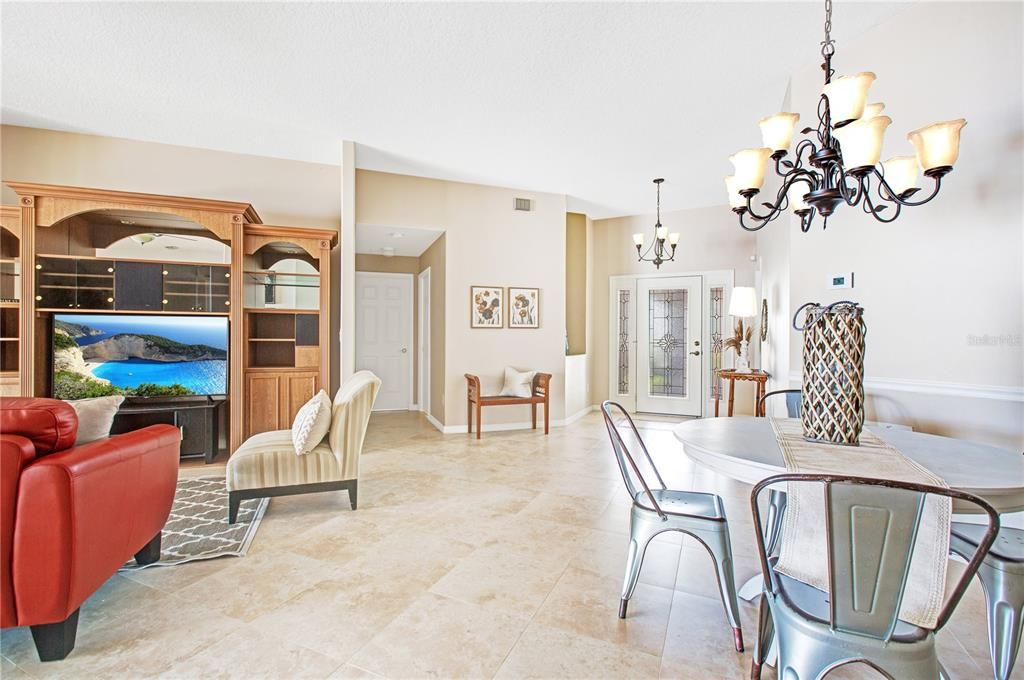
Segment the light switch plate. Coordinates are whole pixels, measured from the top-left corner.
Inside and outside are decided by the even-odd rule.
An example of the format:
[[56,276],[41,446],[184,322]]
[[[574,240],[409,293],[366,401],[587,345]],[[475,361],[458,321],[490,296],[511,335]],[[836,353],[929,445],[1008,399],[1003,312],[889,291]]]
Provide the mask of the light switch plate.
[[852,289],[854,286],[854,275],[853,271],[848,273],[843,273],[830,275],[827,282],[828,289]]

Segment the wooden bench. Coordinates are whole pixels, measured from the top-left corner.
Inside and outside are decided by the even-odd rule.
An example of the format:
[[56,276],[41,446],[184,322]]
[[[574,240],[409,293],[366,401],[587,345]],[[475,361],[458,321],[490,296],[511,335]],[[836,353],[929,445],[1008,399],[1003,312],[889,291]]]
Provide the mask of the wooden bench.
[[549,389],[551,374],[537,372],[534,377],[532,385],[532,397],[486,396],[481,395],[480,379],[475,375],[465,374],[467,386],[468,433],[472,435],[474,419],[473,415],[475,407],[477,429],[475,438],[480,439],[481,435],[481,409],[485,406],[495,406],[528,404],[532,405],[532,423],[533,429],[537,429],[537,405],[541,403],[544,407],[544,431],[547,436],[549,432]]

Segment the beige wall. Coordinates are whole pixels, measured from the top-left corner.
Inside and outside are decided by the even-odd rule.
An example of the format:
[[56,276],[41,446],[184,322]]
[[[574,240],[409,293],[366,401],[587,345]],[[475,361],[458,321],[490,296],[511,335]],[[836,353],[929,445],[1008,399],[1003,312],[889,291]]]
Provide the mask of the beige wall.
[[412,354],[413,373],[410,388],[410,403],[416,403],[418,379],[418,342],[418,282],[417,275],[420,270],[418,257],[400,256],[386,257],[382,255],[356,253],[355,258],[355,272],[398,273],[412,275],[413,311],[413,347],[408,349]]
[[[894,122],[887,131],[882,158],[913,152],[905,132],[934,121],[963,117],[968,121],[955,171],[944,179],[940,196],[925,206],[904,209],[894,224],[880,224],[857,209],[841,207],[824,231],[819,221],[803,235],[794,224],[770,224],[759,241],[764,271],[789,272],[789,311],[808,301],[855,300],[863,305],[868,328],[866,362],[869,418],[904,422],[920,430],[1024,449],[1024,350],[1021,339],[1024,322],[1024,225],[1021,141],[1024,137],[1024,107],[1022,103],[1022,6],[1018,3],[986,3],[983,11],[964,12],[962,4],[917,4],[858,38],[844,41],[839,54],[849,70],[872,69],[879,73],[869,99],[884,102]],[[792,77],[792,109],[810,117],[821,86],[821,71],[810,62]],[[772,349],[774,361],[800,371],[800,343],[795,333]],[[829,290],[824,283],[831,274],[855,272],[854,290]],[[935,50],[937,36],[942,35],[946,49]],[[924,177],[919,184],[926,192],[933,184]],[[928,31],[909,31],[908,27],[925,25]]]
[[[466,425],[464,373],[479,374],[486,392],[498,390],[505,365],[552,373],[552,420],[564,418],[565,261],[565,196],[360,170],[357,174],[357,223],[445,229],[445,402],[444,425],[453,427]],[[471,285],[528,286],[541,288],[541,327],[537,329],[469,329],[469,294]],[[529,407],[490,409],[484,422],[498,425],[528,422]],[[529,212],[513,211],[514,197],[531,198],[534,209]]]
[[[735,270],[735,285],[754,285],[754,264],[749,260],[756,247],[754,236],[741,231],[735,221],[735,215],[726,205],[662,213],[662,223],[671,231],[678,231],[681,235],[675,261],[664,263],[658,271],[648,262],[638,263],[632,233],[643,232],[649,240],[653,234],[654,214],[593,221],[593,276],[591,314],[592,318],[591,389],[593,404],[608,399],[609,331],[609,277],[617,275],[662,273],[668,275],[680,273],[716,270]],[[737,404],[745,403],[745,397],[737,396]]]
[[[338,229],[340,225],[340,167],[131,140],[4,125],[0,127],[0,166],[3,181],[24,181],[248,202],[253,205],[265,223]],[[5,186],[2,193],[4,204],[15,203],[15,193]]]
[[566,291],[566,331],[568,343],[568,354],[575,355],[584,354],[588,352],[587,321],[588,311],[587,300],[588,296],[587,281],[588,266],[587,216],[579,213],[566,213],[566,259],[565,263]]
[[441,423],[445,423],[445,395],[446,373],[445,350],[446,328],[446,235],[442,234],[419,258],[419,272],[430,269],[430,292],[429,307],[430,326],[429,333],[430,365],[430,415]]

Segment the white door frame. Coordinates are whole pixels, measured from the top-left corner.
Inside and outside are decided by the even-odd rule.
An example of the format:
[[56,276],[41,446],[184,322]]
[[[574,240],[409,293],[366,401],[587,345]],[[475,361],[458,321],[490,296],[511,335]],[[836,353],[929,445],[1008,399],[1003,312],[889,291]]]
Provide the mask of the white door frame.
[[418,341],[416,349],[418,360],[418,374],[417,397],[419,411],[430,414],[430,375],[431,371],[430,320],[431,269],[428,267],[418,274],[417,284],[418,306]]
[[[609,399],[616,401],[630,412],[636,412],[637,363],[636,358],[636,283],[638,279],[660,278],[674,276],[699,276],[703,277],[702,296],[702,314],[707,314],[711,308],[710,291],[711,287],[721,287],[725,289],[724,309],[727,310],[735,279],[735,270],[699,270],[693,271],[614,275],[609,276],[608,357],[608,389]],[[629,391],[621,394],[618,389],[618,301],[617,290],[628,289],[634,291],[631,301],[633,323],[630,352],[630,364],[631,378]],[[711,323],[703,323],[701,346],[709,350],[711,346]],[[701,402],[703,416],[712,412],[708,386],[705,382],[705,394]],[[702,377],[707,373],[710,351],[702,351],[701,360]],[[726,325],[726,333],[733,327],[731,323]]]
[[[410,282],[410,297],[409,304],[410,314],[415,308],[415,275],[408,273],[373,272],[369,271],[356,271],[355,274],[357,287],[359,277],[365,276],[391,278],[407,278]],[[407,396],[407,410],[413,410],[414,405],[413,400],[412,389],[415,385],[413,378],[414,374],[413,366],[414,364],[410,357],[408,364],[408,383],[410,386],[410,392]],[[410,322],[407,346],[415,350],[413,330],[414,324]],[[358,355],[355,358],[358,363]],[[358,345],[354,344],[354,348]]]

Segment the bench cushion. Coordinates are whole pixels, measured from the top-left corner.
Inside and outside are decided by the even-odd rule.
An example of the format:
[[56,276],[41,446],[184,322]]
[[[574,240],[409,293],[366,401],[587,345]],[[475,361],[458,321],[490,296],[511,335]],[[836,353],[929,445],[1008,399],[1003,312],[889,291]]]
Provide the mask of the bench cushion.
[[245,441],[232,455],[227,464],[226,479],[228,491],[285,486],[343,480],[342,471],[337,459],[326,441],[315,447],[308,455],[296,456],[291,430],[279,430],[257,434]]

